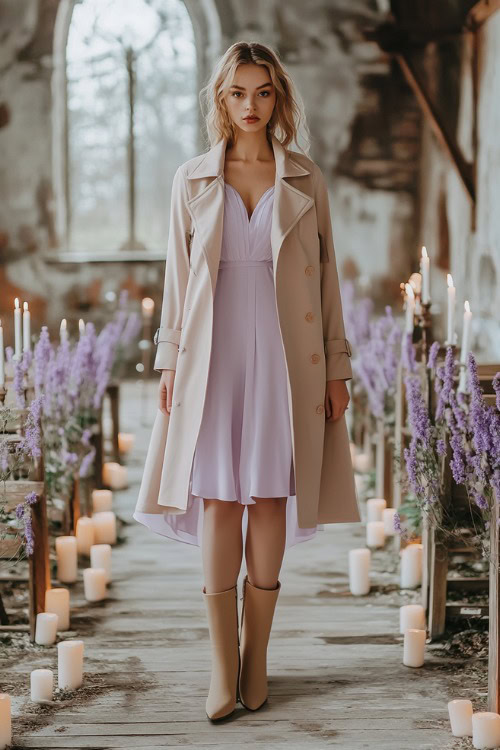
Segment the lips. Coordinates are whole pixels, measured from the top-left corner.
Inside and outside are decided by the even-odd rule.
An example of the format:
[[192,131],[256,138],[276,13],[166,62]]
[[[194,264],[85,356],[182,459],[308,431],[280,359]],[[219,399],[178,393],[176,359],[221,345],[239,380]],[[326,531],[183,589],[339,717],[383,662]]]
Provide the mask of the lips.
[[253,117],[247,117],[243,118],[245,121],[250,122],[255,122],[259,120],[260,118],[251,116]]

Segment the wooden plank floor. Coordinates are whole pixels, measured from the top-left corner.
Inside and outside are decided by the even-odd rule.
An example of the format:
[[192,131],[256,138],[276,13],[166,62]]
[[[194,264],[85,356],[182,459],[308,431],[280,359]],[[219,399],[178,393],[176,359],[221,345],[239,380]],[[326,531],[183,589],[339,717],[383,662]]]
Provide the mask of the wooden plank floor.
[[81,581],[72,590],[74,636],[85,640],[85,683],[81,691],[63,697],[53,708],[37,707],[29,701],[29,670],[38,667],[57,668],[56,649],[39,647],[10,664],[10,678],[14,683],[26,675],[25,693],[14,699],[14,748],[104,748],[227,747],[244,748],[251,742],[262,747],[298,749],[336,747],[346,750],[418,750],[456,747],[447,725],[447,693],[446,673],[438,668],[444,658],[429,649],[425,667],[415,670],[402,665],[402,638],[398,632],[399,604],[419,598],[399,600],[394,593],[397,576],[384,570],[374,554],[373,595],[355,599],[348,594],[347,557],[349,548],[364,545],[364,524],[329,526],[315,538],[287,550],[281,577],[282,586],[269,647],[269,704],[255,714],[238,707],[232,722],[213,726],[204,715],[210,664],[208,633],[201,593],[202,571],[199,548],[158,537],[131,519],[156,401],[156,382],[148,386],[149,406],[144,403],[137,383],[126,383],[122,391],[121,410],[122,430],[136,432],[136,447],[129,461],[130,489],[115,495],[118,516],[130,523],[121,531],[125,541],[113,549],[114,580],[108,601],[91,606],[83,598]]

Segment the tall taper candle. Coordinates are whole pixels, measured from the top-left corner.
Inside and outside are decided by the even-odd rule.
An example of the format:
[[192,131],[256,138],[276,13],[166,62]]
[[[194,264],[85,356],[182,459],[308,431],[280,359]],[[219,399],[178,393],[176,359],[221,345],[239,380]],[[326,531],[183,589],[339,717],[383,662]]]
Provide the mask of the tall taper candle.
[[66,318],[61,319],[60,330],[60,342],[66,341],[68,337],[67,324]]
[[25,301],[23,304],[23,351],[30,351],[31,347],[31,342],[30,319],[30,312],[28,308],[28,302]]
[[405,327],[406,333],[413,333],[414,323],[415,297],[413,287],[408,283],[405,284],[406,298],[406,308]]
[[456,291],[451,274],[447,274],[447,281],[448,287],[447,292],[448,296],[447,315],[447,339],[446,343],[453,346],[455,337],[455,315]]
[[16,296],[15,300],[14,317],[14,331],[15,341],[14,352],[14,356],[17,360],[21,358],[22,343],[21,322],[21,310],[19,306],[19,300]]
[[472,313],[470,309],[470,305],[467,299],[464,304],[464,308],[463,327],[461,349],[460,362],[466,365],[468,352],[469,352],[470,344],[471,327]]
[[79,319],[79,332],[80,338],[85,332],[85,323],[83,319]]
[[421,299],[423,304],[426,304],[430,302],[430,259],[427,253],[426,247],[422,246],[421,265],[422,287]]

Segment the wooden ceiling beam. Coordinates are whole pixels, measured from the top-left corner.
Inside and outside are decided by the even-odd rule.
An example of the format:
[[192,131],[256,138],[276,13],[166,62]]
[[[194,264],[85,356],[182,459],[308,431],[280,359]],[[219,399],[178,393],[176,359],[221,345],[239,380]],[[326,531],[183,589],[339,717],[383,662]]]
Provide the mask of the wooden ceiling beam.
[[402,52],[394,54],[409,85],[413,91],[438,140],[455,167],[471,203],[475,206],[476,194],[473,165],[466,160],[454,136],[448,132],[442,119],[437,109],[425,90],[408,55]]

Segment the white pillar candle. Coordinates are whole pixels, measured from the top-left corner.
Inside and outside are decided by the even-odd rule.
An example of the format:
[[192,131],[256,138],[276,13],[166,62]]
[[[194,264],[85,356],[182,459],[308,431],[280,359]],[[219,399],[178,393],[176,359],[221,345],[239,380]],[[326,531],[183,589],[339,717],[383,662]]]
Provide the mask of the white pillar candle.
[[53,671],[49,669],[36,669],[31,672],[30,678],[31,696],[31,700],[38,703],[51,702],[53,697],[53,688],[54,678]]
[[0,693],[0,750],[4,750],[11,745],[12,738],[11,717],[11,702],[10,695],[6,693]]
[[414,293],[413,288],[410,283],[406,283],[405,286],[406,296],[405,319],[405,329],[406,333],[412,333],[414,328],[415,297]]
[[73,690],[81,686],[83,679],[83,666],[84,644],[82,640],[71,639],[71,640],[62,641],[57,644],[58,652],[58,687],[62,689],[69,689]]
[[83,570],[84,588],[84,595],[87,600],[93,602],[105,599],[107,595],[106,584],[106,570],[103,568],[87,568]]
[[106,583],[110,583],[112,579],[111,570],[111,566],[112,552],[110,544],[94,544],[90,550],[90,563],[92,568],[103,568],[106,572]]
[[455,336],[455,313],[456,291],[451,274],[447,274],[447,281],[448,287],[447,291],[448,295],[447,316],[447,339],[446,343],[449,345],[453,345]]
[[21,310],[19,306],[19,300],[16,296],[15,300],[14,315],[14,332],[15,340],[14,351],[14,355],[17,360],[21,358],[22,343],[21,324]]
[[382,498],[369,498],[367,501],[367,521],[383,521],[383,511],[387,505],[386,500]]
[[128,486],[127,473],[127,467],[121,465],[115,462],[106,462],[103,466],[103,482],[109,487],[116,490],[123,489]]
[[63,318],[60,325],[60,342],[62,343],[68,339],[67,323],[67,319]]
[[60,587],[58,588],[47,589],[45,593],[45,612],[58,614],[58,621],[57,630],[60,631],[68,630],[70,626],[69,620],[70,606],[70,594],[69,589]]
[[75,536],[60,536],[56,537],[55,544],[57,559],[57,577],[60,582],[70,583],[76,581],[78,572],[77,563],[77,541]]
[[422,291],[421,295],[423,304],[428,304],[430,301],[430,260],[425,246],[422,247],[421,261],[420,266],[421,266],[422,286]]
[[23,350],[28,352],[31,348],[31,342],[30,319],[30,312],[28,308],[28,302],[25,301],[23,305]]
[[404,636],[404,641],[403,664],[410,667],[421,667],[424,663],[425,646],[426,636],[426,630],[411,628],[405,631]]
[[422,571],[422,556],[423,545],[414,543],[407,546],[401,551],[401,578],[400,582],[401,588],[415,588],[421,583]]
[[408,604],[400,607],[400,633],[403,635],[406,629],[426,629],[426,624],[425,611],[424,607],[418,604]]
[[1,319],[0,322],[0,386],[5,386],[5,369],[4,348],[4,343],[3,328],[1,324]]
[[448,702],[448,708],[452,734],[457,737],[472,736],[472,721],[473,709],[471,700],[461,699],[456,699]]
[[382,514],[382,518],[384,525],[385,536],[393,536],[397,533],[394,527],[394,521],[397,510],[394,508],[384,508]]
[[76,529],[77,548],[79,554],[89,555],[91,546],[95,541],[95,529],[94,524],[91,518],[86,516],[82,516],[77,520]]
[[127,433],[119,432],[118,437],[118,441],[119,449],[120,453],[125,454],[129,453],[133,447],[135,440],[135,435],[132,433]]
[[371,467],[371,459],[369,454],[365,453],[358,453],[354,459],[354,466],[355,470],[361,473],[365,473],[369,471]]
[[85,333],[85,323],[83,319],[79,319],[79,333],[80,339]]
[[103,511],[107,511],[112,510],[112,504],[113,494],[111,490],[103,489],[96,489],[92,491],[92,495],[93,511],[95,513]]
[[472,739],[473,747],[478,749],[485,750],[500,748],[500,715],[493,712],[475,712],[472,716]]
[[369,547],[383,547],[385,543],[384,523],[381,521],[368,521],[366,525],[366,542]]
[[369,576],[371,560],[371,553],[369,549],[365,548],[356,548],[349,551],[349,583],[351,593],[355,596],[360,596],[369,593],[370,589],[370,585]]
[[35,637],[35,642],[40,645],[51,645],[55,643],[57,633],[58,615],[54,613],[41,612],[37,614],[36,618]]
[[114,511],[101,511],[103,512],[94,513],[92,517],[95,530],[95,543],[98,544],[104,543],[112,545],[116,543],[116,517]]

